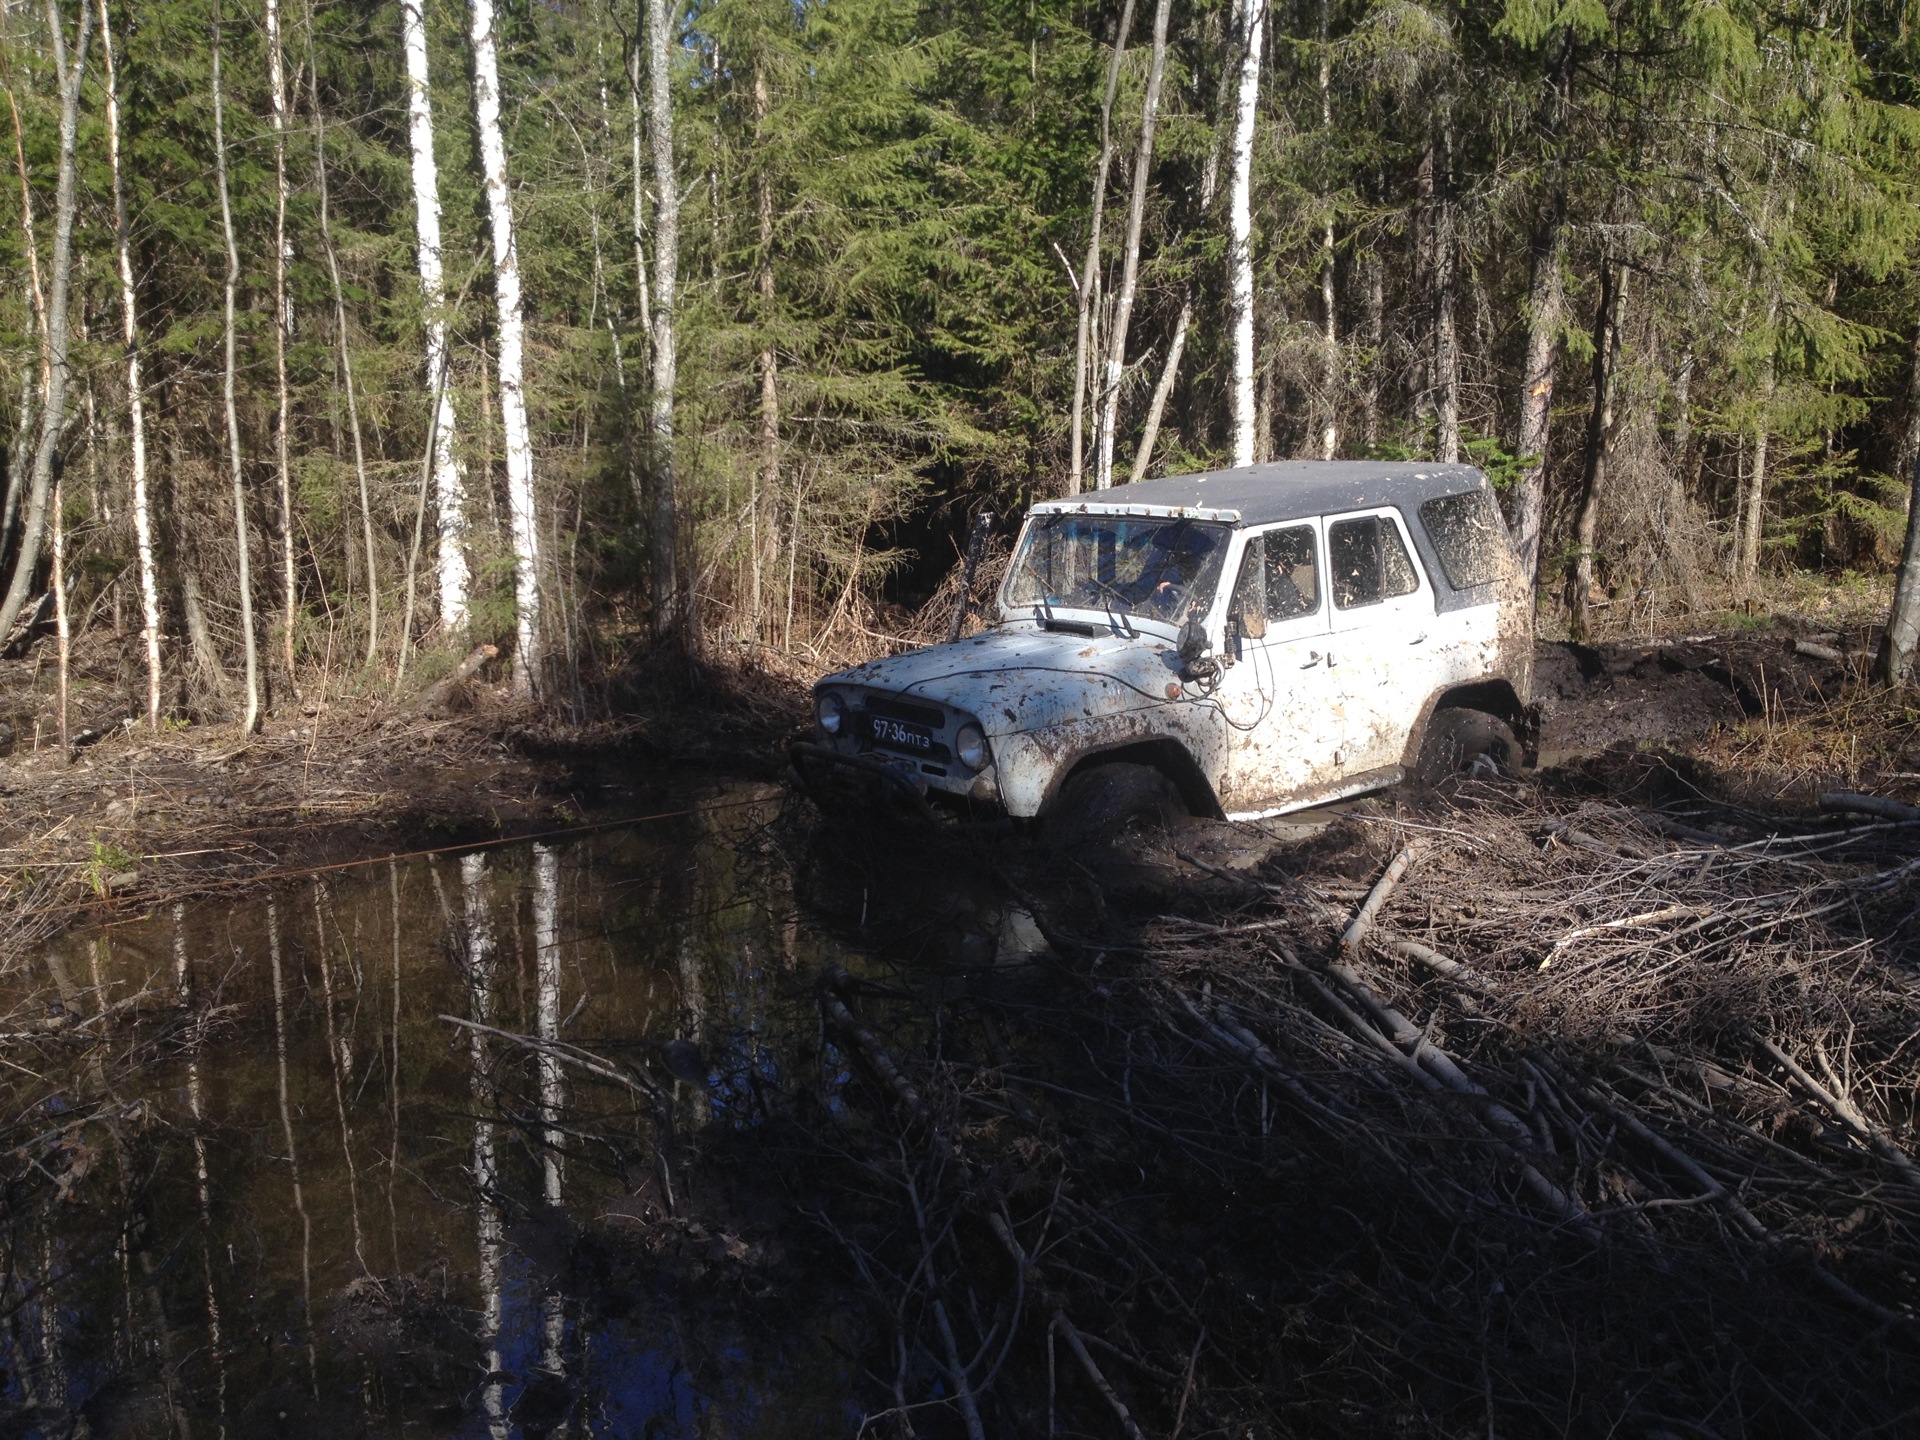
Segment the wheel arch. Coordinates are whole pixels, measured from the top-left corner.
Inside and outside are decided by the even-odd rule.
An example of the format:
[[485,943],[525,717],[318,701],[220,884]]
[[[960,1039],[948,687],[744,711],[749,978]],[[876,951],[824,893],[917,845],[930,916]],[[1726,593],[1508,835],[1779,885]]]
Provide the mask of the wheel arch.
[[1411,771],[1418,760],[1433,716],[1439,711],[1449,709],[1472,709],[1494,715],[1510,727],[1526,751],[1529,763],[1533,763],[1537,750],[1539,719],[1537,709],[1523,703],[1514,685],[1503,677],[1485,677],[1475,681],[1442,687],[1429,696],[1409,734],[1401,765]]
[[1122,743],[1081,753],[1071,764],[1059,767],[1038,812],[1043,816],[1050,810],[1069,780],[1091,769],[1115,763],[1133,763],[1147,766],[1166,776],[1174,784],[1191,815],[1222,820],[1225,813],[1204,771],[1184,744],[1168,736],[1146,740]]

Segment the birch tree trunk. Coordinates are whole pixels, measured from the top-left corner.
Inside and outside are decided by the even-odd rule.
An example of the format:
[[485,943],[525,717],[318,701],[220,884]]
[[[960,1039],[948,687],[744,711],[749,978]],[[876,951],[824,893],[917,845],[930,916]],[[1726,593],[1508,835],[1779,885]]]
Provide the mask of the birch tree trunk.
[[52,559],[51,579],[56,623],[57,691],[57,725],[63,761],[72,759],[69,711],[69,687],[71,648],[71,631],[65,575],[66,553],[62,482],[57,478],[53,484],[51,500]]
[[1542,126],[1555,177],[1541,207],[1531,242],[1527,315],[1528,334],[1519,407],[1518,453],[1533,458],[1516,481],[1511,535],[1515,552],[1530,587],[1536,584],[1544,520],[1544,487],[1560,329],[1564,308],[1564,262],[1567,195],[1565,180],[1566,161],[1560,147],[1572,70],[1573,42],[1571,30],[1562,30],[1559,53],[1549,80]]
[[1766,348],[1761,367],[1757,414],[1754,425],[1754,459],[1740,503],[1741,518],[1735,579],[1742,588],[1750,585],[1757,570],[1763,529],[1770,433],[1771,405],[1776,386],[1776,365],[1773,351],[1780,296],[1776,289],[1770,291],[1762,342]]
[[317,68],[311,45],[312,15],[310,2],[307,15],[309,38],[309,88],[315,156],[320,232],[329,274],[342,379],[345,391],[360,508],[369,610],[365,661],[370,667],[376,660],[380,626],[380,593],[374,531],[362,431],[359,418],[346,311],[336,249],[332,240],[324,123],[318,87]]
[[291,252],[286,229],[289,198],[286,144],[288,111],[279,0],[265,0],[264,19],[267,43],[276,186],[274,335],[277,391],[275,424],[276,470],[281,512],[281,548],[283,595],[282,661],[290,687],[294,682],[294,631],[298,600],[294,550],[288,426],[290,415],[287,355],[292,323],[291,304],[287,289],[287,270]]
[[1251,251],[1251,169],[1267,0],[1237,0],[1238,29],[1242,44],[1234,126],[1229,155],[1230,173],[1229,321],[1231,335],[1232,369],[1230,400],[1233,464],[1240,467],[1254,463],[1256,428],[1254,381],[1255,358],[1253,273]]
[[1570,626],[1574,639],[1584,641],[1590,636],[1590,608],[1595,575],[1595,553],[1599,510],[1606,486],[1615,415],[1615,395],[1619,359],[1621,318],[1629,272],[1608,257],[1602,263],[1602,288],[1593,337],[1593,401],[1589,420],[1583,490],[1576,526],[1576,560],[1569,592]]
[[[763,545],[761,530],[762,496],[779,494],[780,456],[780,416],[777,380],[778,356],[773,337],[775,290],[772,257],[774,234],[774,204],[765,137],[770,101],[764,63],[759,63],[754,70],[754,118],[760,165],[756,180],[759,255],[757,276],[763,338],[759,356],[761,461],[754,477],[748,517],[751,566],[749,605],[749,633],[756,642],[761,638]],[[774,548],[778,551],[777,535],[772,537]]]
[[1544,482],[1556,372],[1559,328],[1564,304],[1563,260],[1564,256],[1563,197],[1557,195],[1548,200],[1535,235],[1532,250],[1527,316],[1528,336],[1519,419],[1518,448],[1522,457],[1532,457],[1516,483],[1511,532],[1514,548],[1529,587],[1537,582],[1544,518]]
[[466,624],[470,575],[466,553],[465,484],[455,453],[456,422],[450,386],[445,287],[429,61],[423,0],[400,0],[409,96],[409,136],[416,231],[416,257],[423,306],[426,378],[433,407],[431,465],[438,542],[437,561],[440,625],[443,633],[456,634]]
[[113,195],[123,340],[126,354],[132,475],[131,484],[133,517],[140,578],[144,644],[148,676],[147,713],[149,729],[158,732],[160,719],[161,668],[157,582],[147,467],[145,408],[139,340],[137,299],[131,262],[130,231],[121,166],[117,83],[108,0],[98,0],[107,114],[107,139]]
[[1120,393],[1130,321],[1137,293],[1140,246],[1160,96],[1165,69],[1170,0],[1158,0],[1155,13],[1151,59],[1143,105],[1139,141],[1135,156],[1120,287],[1115,298],[1115,307],[1108,347],[1098,431],[1096,489],[1107,489],[1113,485],[1115,437],[1118,421]]
[[224,367],[223,392],[237,552],[238,596],[242,630],[246,689],[242,733],[253,734],[262,722],[259,665],[252,606],[249,530],[245,499],[242,452],[236,402],[236,297],[240,268],[228,188],[222,71],[221,8],[216,0],[213,22],[212,83],[217,180],[227,264],[224,286]]
[[1889,617],[1884,655],[1884,676],[1892,684],[1910,684],[1920,679],[1920,667],[1916,667],[1916,657],[1920,652],[1920,330],[1916,331],[1913,347],[1908,423],[1903,450],[1910,477],[1907,522],[1902,560],[1898,571]]
[[1455,320],[1458,258],[1457,215],[1452,173],[1453,147],[1452,99],[1447,79],[1443,77],[1436,105],[1436,140],[1434,162],[1434,398],[1437,430],[1436,451],[1441,463],[1457,463],[1459,456],[1459,351]]
[[519,266],[500,118],[500,95],[492,0],[470,0],[471,38],[474,56],[474,96],[493,252],[498,335],[497,375],[505,453],[516,609],[516,648],[512,687],[517,699],[534,698],[540,657],[540,614],[538,537],[534,509],[534,478],[524,391],[524,327]]
[[677,566],[678,540],[674,438],[679,217],[680,202],[674,161],[669,29],[675,12],[668,0],[646,0],[649,89],[649,124],[656,200],[652,312],[652,358],[649,421],[653,486],[652,561],[654,595],[653,632],[657,641],[681,631],[682,621]]
[[1111,51],[1101,111],[1101,140],[1091,200],[1088,244],[1076,290],[1076,339],[1071,416],[1071,443],[1068,494],[1079,494],[1085,481],[1084,420],[1088,375],[1092,354],[1097,350],[1095,306],[1098,288],[1105,199],[1112,158],[1112,110],[1117,93],[1121,64],[1134,13],[1134,0],[1124,0]]
[[25,508],[25,520],[8,589],[0,603],[0,637],[9,633],[33,588],[46,521],[56,453],[65,422],[66,391],[70,380],[68,309],[72,262],[72,240],[76,210],[75,149],[79,107],[91,25],[91,11],[81,4],[75,46],[69,58],[56,0],[47,0],[46,13],[61,94],[55,224],[50,281],[46,298],[46,376],[40,414],[40,431]]
[[[1324,416],[1319,438],[1320,459],[1332,460],[1338,450],[1338,387],[1340,366],[1337,328],[1335,222],[1332,196],[1321,197],[1325,210],[1320,273],[1323,326],[1322,343]],[[1331,146],[1333,134],[1331,90],[1331,52],[1328,0],[1321,0],[1318,9],[1318,80],[1322,132]]]

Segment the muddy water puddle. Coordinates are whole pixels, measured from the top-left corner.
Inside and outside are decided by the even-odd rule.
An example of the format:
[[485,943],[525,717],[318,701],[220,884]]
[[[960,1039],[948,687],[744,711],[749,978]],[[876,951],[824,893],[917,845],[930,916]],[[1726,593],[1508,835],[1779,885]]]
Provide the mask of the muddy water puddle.
[[700,1218],[699,1170],[675,1164],[696,1142],[747,1146],[800,1065],[829,1090],[810,980],[825,963],[862,964],[799,913],[788,872],[752,843],[780,806],[775,791],[734,788],[673,798],[688,814],[573,840],[358,866],[292,882],[266,896],[196,902],[60,939],[0,984],[0,1013],[68,1026],[70,1038],[0,1049],[14,1152],[0,1261],[0,1433],[27,1437],[846,1434],[858,1425],[838,1307],[819,1297],[779,1301],[806,1323],[768,1326],[753,1227]]

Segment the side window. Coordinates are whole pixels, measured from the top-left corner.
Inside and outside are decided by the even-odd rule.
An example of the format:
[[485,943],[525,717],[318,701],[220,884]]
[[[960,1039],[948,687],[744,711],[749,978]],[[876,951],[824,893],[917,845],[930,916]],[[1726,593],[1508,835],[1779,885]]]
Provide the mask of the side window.
[[1332,522],[1327,532],[1335,605],[1341,609],[1353,609],[1417,591],[1419,582],[1396,525],[1386,516],[1366,516]]
[[1312,614],[1320,608],[1319,589],[1313,530],[1306,525],[1267,533],[1266,538],[1266,599],[1269,618],[1278,621]]
[[1313,527],[1297,526],[1251,536],[1246,545],[1231,607],[1248,639],[1263,639],[1270,623],[1311,615],[1320,608],[1320,593]]
[[1431,499],[1420,505],[1420,517],[1450,585],[1456,590],[1473,588],[1500,578],[1503,558],[1508,552],[1507,534],[1491,495],[1482,489]]

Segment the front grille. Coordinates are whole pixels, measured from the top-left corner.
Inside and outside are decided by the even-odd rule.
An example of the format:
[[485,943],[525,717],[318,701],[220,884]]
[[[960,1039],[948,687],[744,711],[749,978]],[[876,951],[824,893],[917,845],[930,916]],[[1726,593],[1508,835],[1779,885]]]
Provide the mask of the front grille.
[[897,700],[871,696],[865,699],[865,708],[872,713],[900,721],[923,726],[937,733],[945,728],[946,718],[942,710]]

